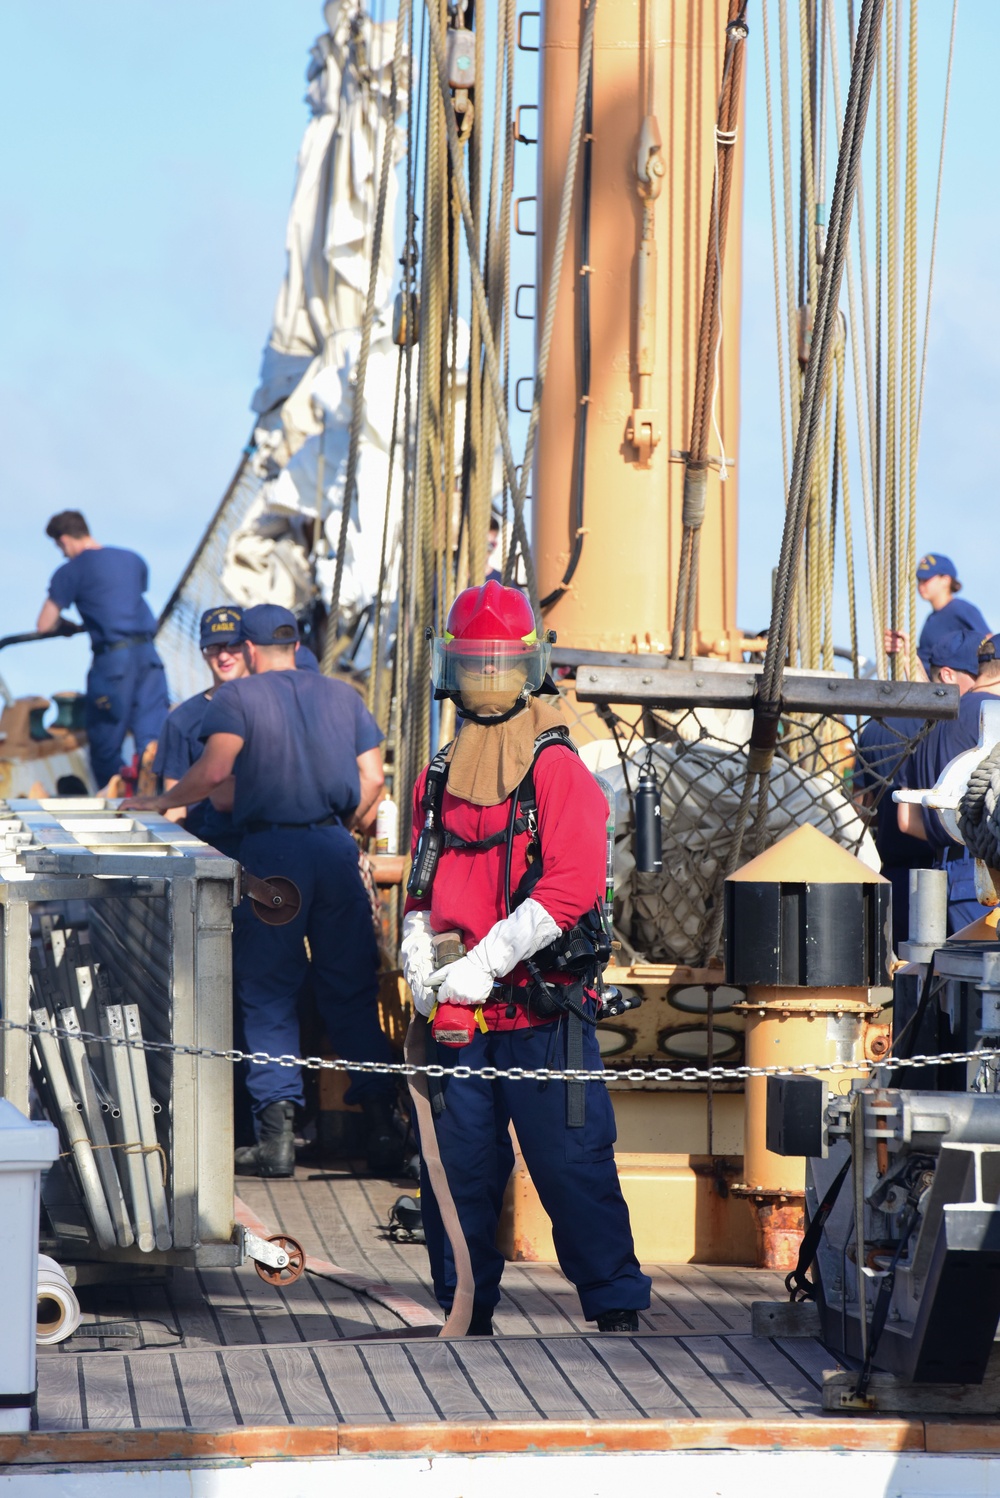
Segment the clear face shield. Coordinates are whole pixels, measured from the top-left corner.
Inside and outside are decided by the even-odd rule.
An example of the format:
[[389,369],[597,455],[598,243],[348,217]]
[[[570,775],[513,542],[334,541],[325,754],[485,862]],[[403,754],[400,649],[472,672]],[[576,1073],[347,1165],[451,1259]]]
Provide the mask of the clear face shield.
[[537,692],[545,681],[551,654],[551,644],[548,638],[529,642],[497,640],[476,641],[436,639],[432,640],[432,680],[437,693],[458,696],[466,710],[487,716],[508,711],[519,699]]

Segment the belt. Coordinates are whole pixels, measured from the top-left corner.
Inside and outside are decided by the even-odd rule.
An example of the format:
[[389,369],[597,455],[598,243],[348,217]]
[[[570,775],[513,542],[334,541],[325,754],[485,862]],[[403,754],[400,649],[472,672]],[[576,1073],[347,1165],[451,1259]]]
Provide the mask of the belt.
[[939,856],[941,864],[945,864],[954,861],[964,860],[970,857],[969,850],[965,847],[949,846],[942,849]]
[[135,634],[117,641],[94,644],[92,648],[94,657],[142,644],[151,643],[154,638],[153,634]]
[[332,826],[342,825],[341,818],[334,813],[323,819],[307,822],[283,822],[259,820],[251,821],[236,830],[242,833],[255,833],[278,830],[309,830]]

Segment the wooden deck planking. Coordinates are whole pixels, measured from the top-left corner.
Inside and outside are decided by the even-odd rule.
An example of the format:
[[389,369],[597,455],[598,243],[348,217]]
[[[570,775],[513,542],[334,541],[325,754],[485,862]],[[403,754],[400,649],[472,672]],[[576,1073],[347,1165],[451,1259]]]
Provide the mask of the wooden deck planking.
[[483,1339],[464,1339],[450,1344],[456,1360],[461,1364],[474,1388],[493,1418],[507,1420],[535,1420],[544,1418],[542,1413],[517,1375],[503,1358],[502,1347],[507,1344],[496,1344]]
[[235,1423],[241,1423],[239,1413],[229,1393],[230,1385],[228,1374],[218,1352],[184,1351],[172,1355],[180,1387],[180,1394],[187,1408],[190,1427],[201,1429],[229,1428]]
[[81,1401],[79,1360],[71,1356],[59,1356],[54,1348],[39,1349],[37,1361],[37,1419],[39,1428],[49,1430],[72,1430],[86,1428],[88,1422]]
[[787,1415],[788,1407],[768,1386],[724,1339],[704,1336],[696,1339],[685,1339],[680,1343],[700,1365],[708,1376],[733,1400],[747,1417],[774,1417]]
[[696,1294],[692,1286],[678,1278],[673,1271],[659,1267],[656,1276],[656,1285],[652,1297],[651,1312],[656,1315],[675,1314],[686,1323],[685,1331],[703,1332],[715,1335],[724,1334],[732,1329],[727,1318],[721,1315]]
[[214,1348],[220,1344],[220,1334],[218,1324],[204,1296],[196,1271],[189,1269],[175,1270],[174,1275],[165,1288],[166,1297],[173,1314],[173,1322],[183,1333],[182,1347],[187,1348]]
[[810,1338],[777,1338],[772,1339],[777,1347],[800,1368],[817,1388],[822,1388],[824,1372],[844,1367],[843,1361],[835,1354],[828,1351],[818,1340]]
[[355,1345],[325,1344],[314,1349],[315,1358],[326,1378],[339,1420],[346,1422],[371,1423],[389,1422],[391,1418],[374,1385]]
[[218,1330],[218,1346],[259,1345],[262,1339],[260,1329],[241,1291],[236,1271],[229,1269],[200,1269],[197,1276]]
[[700,1365],[676,1339],[637,1337],[632,1340],[680,1397],[694,1416],[724,1417],[739,1417],[741,1413],[739,1406],[718,1384],[708,1377]]
[[373,1342],[359,1348],[361,1359],[372,1381],[384,1400],[394,1420],[408,1422],[438,1419],[440,1415],[422,1382],[414,1365],[406,1355],[406,1349],[390,1343]]
[[292,1422],[298,1424],[329,1424],[335,1422],[336,1416],[328,1388],[309,1347],[268,1348],[268,1355],[273,1377],[288,1407]]
[[453,1343],[435,1339],[424,1342],[414,1340],[405,1345],[405,1352],[418,1374],[441,1417],[446,1420],[464,1422],[489,1420],[490,1412],[484,1401],[476,1393],[462,1365],[455,1355]]
[[87,1422],[89,1426],[107,1429],[132,1429],[136,1427],[125,1360],[121,1353],[97,1352],[80,1358],[87,1409]]
[[140,1426],[156,1428],[184,1428],[187,1423],[171,1361],[168,1355],[143,1355],[125,1358],[130,1376],[136,1412]]
[[241,1423],[248,1425],[289,1423],[290,1412],[281,1396],[265,1349],[258,1347],[229,1347],[219,1354],[220,1361],[224,1364],[232,1395],[238,1409]]
[[821,1401],[816,1387],[796,1363],[790,1360],[771,1339],[734,1336],[726,1339],[729,1345],[751,1365],[772,1391],[782,1399],[791,1412],[798,1415],[817,1414],[821,1411]]
[[686,1418],[690,1413],[688,1407],[666,1381],[660,1371],[652,1365],[630,1338],[615,1336],[597,1336],[589,1339],[589,1346],[596,1357],[607,1366],[611,1374],[632,1397],[642,1415],[652,1419]]
[[680,1265],[672,1267],[670,1274],[674,1281],[683,1285],[704,1305],[728,1325],[730,1331],[749,1334],[751,1329],[749,1308],[746,1301],[733,1294],[731,1290],[719,1283],[708,1269],[694,1265]]
[[536,1339],[510,1339],[495,1345],[501,1357],[514,1371],[544,1417],[582,1419],[592,1416],[594,1412],[578,1394],[551,1359]]
[[543,1340],[541,1344],[563,1376],[567,1378],[578,1395],[596,1415],[602,1418],[616,1418],[629,1420],[643,1417],[644,1413],[635,1400],[613,1375],[587,1340],[582,1337],[551,1342]]

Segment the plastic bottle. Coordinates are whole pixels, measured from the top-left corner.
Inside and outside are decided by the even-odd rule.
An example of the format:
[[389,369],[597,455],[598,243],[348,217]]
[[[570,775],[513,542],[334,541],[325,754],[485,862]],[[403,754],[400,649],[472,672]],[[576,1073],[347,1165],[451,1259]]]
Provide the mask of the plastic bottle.
[[375,849],[377,854],[394,855],[398,853],[398,808],[392,798],[387,796],[379,804],[377,809],[375,839]]

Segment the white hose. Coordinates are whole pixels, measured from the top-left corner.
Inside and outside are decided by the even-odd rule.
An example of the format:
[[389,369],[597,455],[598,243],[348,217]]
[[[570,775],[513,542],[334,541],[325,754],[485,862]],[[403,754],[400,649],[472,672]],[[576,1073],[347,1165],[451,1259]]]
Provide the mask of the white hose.
[[38,1255],[36,1343],[46,1345],[57,1343],[70,1337],[79,1326],[81,1315],[79,1303],[62,1267],[53,1259],[43,1254]]

